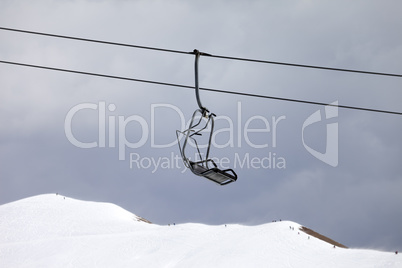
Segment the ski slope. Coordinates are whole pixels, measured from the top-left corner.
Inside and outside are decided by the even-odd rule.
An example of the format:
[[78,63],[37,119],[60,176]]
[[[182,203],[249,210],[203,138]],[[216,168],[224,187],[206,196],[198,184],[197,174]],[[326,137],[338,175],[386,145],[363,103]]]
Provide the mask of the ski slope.
[[335,248],[330,244],[309,235],[299,230],[300,224],[288,221],[275,222],[257,226],[225,225],[213,226],[193,223],[164,226],[147,223],[141,218],[115,205],[108,203],[81,201],[54,194],[47,194],[28,198],[0,206],[0,267],[402,267],[402,258],[400,254],[370,250]]

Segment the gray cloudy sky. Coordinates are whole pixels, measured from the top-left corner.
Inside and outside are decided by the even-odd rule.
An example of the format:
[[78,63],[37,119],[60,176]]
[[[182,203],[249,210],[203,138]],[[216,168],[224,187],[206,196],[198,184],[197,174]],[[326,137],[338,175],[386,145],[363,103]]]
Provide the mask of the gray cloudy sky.
[[[193,222],[212,224],[234,223],[259,224],[278,219],[286,219],[296,221],[351,247],[366,247],[393,250],[402,249],[402,174],[401,116],[340,109],[337,117],[325,119],[324,107],[202,91],[202,103],[221,118],[216,121],[215,146],[210,154],[229,163],[221,163],[235,169],[240,179],[236,182],[223,188],[183,170],[182,161],[176,161],[179,152],[175,141],[175,130],[181,128],[181,114],[188,121],[197,106],[193,90],[102,78],[16,66],[0,63],[0,204],[35,195],[54,191],[75,198],[115,203],[158,224]],[[402,74],[401,1],[222,1],[213,2],[173,1],[0,1],[0,26],[35,31],[186,51],[197,49],[211,54]],[[289,67],[200,57],[200,85],[206,87],[273,96],[380,109],[402,112],[402,79],[396,78]],[[61,68],[189,85],[194,83],[194,56],[112,46],[24,34],[0,30],[0,59]],[[85,149],[74,146],[66,136],[65,120],[74,108],[83,108],[72,116],[71,131],[74,139],[85,143],[98,142],[95,148]],[[338,160],[338,166],[330,166],[309,153],[303,144],[302,131],[305,145],[324,154],[327,143],[337,149],[328,156]],[[305,121],[319,109],[322,113],[322,120],[302,128]],[[100,148],[102,137],[97,134],[105,123],[105,148]],[[138,148],[119,147],[125,140]],[[337,125],[338,131],[327,131],[327,127]],[[246,132],[251,129],[268,129],[264,132]],[[125,148],[125,160],[118,159]],[[135,161],[130,167],[130,154]],[[164,143],[166,148],[156,148]]]

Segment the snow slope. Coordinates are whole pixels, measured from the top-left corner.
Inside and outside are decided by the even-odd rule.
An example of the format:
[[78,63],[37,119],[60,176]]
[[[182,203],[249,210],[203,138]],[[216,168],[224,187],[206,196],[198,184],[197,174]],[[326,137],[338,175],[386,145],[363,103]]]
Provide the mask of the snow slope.
[[96,202],[80,201],[54,194],[47,194],[24,199],[0,206],[0,267],[402,267],[402,258],[400,254],[370,250],[335,248],[330,244],[299,231],[300,224],[288,221],[270,223],[257,226],[228,225],[214,226],[192,223],[167,226],[146,223],[139,217],[113,204]]

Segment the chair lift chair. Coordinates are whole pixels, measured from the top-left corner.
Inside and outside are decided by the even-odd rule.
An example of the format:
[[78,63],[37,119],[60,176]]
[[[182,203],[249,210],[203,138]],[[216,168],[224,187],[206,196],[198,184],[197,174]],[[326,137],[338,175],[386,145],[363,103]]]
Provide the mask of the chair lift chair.
[[[190,169],[195,175],[204,177],[220,185],[225,185],[237,180],[237,175],[234,170],[230,169],[221,170],[212,159],[209,158],[209,155],[214,126],[214,120],[215,114],[209,112],[206,108],[202,106],[199,95],[198,74],[198,57],[203,54],[197,50],[194,50],[195,57],[195,85],[196,97],[199,108],[194,112],[188,129],[181,131],[177,130],[176,134],[178,141],[179,148],[181,156],[186,167]],[[202,132],[206,130],[210,126],[211,131],[209,135],[205,157],[203,157],[195,137],[202,135]],[[200,161],[191,161],[186,155],[186,148],[190,140],[194,142]],[[180,134],[184,136],[184,140],[182,146],[180,143]],[[204,120],[205,124],[203,127],[199,128]],[[199,117],[199,119],[195,118]]]

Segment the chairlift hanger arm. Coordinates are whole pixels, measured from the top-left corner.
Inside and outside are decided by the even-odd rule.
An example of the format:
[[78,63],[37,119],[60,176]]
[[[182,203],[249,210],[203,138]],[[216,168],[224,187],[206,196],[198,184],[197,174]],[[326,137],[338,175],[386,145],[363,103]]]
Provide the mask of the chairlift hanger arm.
[[197,103],[203,114],[205,114],[205,112],[209,112],[208,109],[207,109],[202,105],[199,94],[199,84],[198,69],[198,65],[199,57],[202,55],[210,56],[210,54],[205,53],[201,52],[196,49],[194,49],[193,54],[195,54],[195,91],[196,95]]

